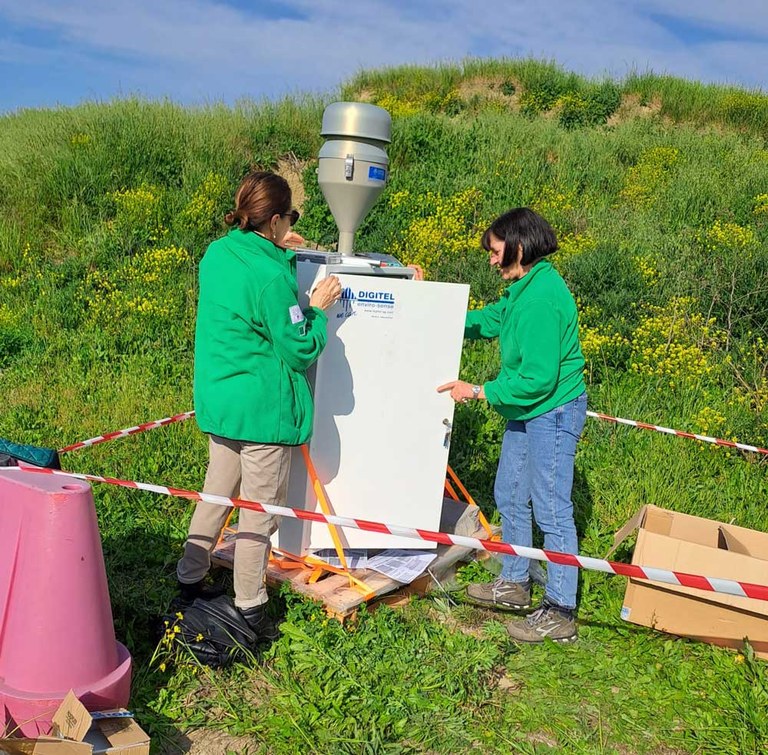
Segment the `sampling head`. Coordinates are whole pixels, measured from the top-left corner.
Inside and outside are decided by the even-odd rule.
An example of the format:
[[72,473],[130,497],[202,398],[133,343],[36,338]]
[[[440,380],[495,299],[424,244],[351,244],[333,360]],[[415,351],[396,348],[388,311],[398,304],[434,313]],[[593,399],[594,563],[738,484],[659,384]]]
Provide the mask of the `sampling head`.
[[385,147],[391,140],[391,117],[385,109],[367,103],[337,102],[330,105],[324,110],[321,134],[327,138],[319,153],[318,182],[339,229],[338,252],[347,255],[353,254],[355,232],[385,186],[388,174],[388,159]]

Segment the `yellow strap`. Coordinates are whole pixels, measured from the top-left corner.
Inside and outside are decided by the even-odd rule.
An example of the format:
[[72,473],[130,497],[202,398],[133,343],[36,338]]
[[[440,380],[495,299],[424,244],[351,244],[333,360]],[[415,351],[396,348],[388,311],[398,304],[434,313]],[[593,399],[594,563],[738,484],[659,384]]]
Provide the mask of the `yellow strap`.
[[459,501],[458,495],[449,481],[445,479],[444,486],[446,491],[454,501]]
[[[460,491],[469,505],[479,508],[470,494],[449,464],[447,470],[449,475]],[[481,510],[478,510],[478,519],[490,540],[498,540],[501,538],[498,535],[494,534],[488,521]]]
[[271,552],[278,553],[286,560],[296,563],[297,566],[307,569],[311,569],[313,573],[307,581],[313,584],[320,577],[315,575],[315,572],[324,571],[340,575],[345,575],[360,589],[364,596],[365,600],[375,597],[375,592],[367,583],[355,577],[347,570],[333,566],[309,553],[302,557],[281,549],[273,548]]
[[[271,550],[282,553],[291,560],[295,561],[313,570],[308,582],[315,583],[321,576],[323,571],[346,575],[352,587],[357,587],[363,593],[365,600],[375,597],[375,591],[363,581],[353,576],[349,570],[339,534],[338,529],[335,525],[328,524],[337,554],[342,565],[341,569],[330,565],[318,558],[308,555],[301,557],[275,548]],[[324,514],[330,515],[334,514],[323,486],[318,476],[308,451],[306,444],[301,447],[308,473],[322,510]],[[234,513],[234,507],[228,515],[217,542],[217,548],[224,543],[225,534],[237,531],[228,526]]]
[[229,524],[236,509],[232,508],[228,515],[224,524],[221,530],[214,550],[216,550],[223,545],[224,545],[226,536],[228,534],[234,533],[237,531],[233,528],[229,528]]
[[[323,486],[318,476],[311,458],[306,444],[302,444],[301,448],[308,474],[313,484],[314,490],[321,508],[325,515],[332,515],[333,511],[328,500]],[[348,573],[348,566],[337,527],[328,523],[329,530],[338,556],[344,570]],[[350,573],[350,584],[352,584],[353,579]]]

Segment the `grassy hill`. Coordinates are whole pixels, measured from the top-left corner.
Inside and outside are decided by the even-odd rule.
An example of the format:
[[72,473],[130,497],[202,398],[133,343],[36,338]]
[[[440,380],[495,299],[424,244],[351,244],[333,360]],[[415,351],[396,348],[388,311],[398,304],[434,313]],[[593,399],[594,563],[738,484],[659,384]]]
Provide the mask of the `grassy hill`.
[[[768,446],[768,95],[647,74],[594,82],[538,61],[503,60],[360,73],[333,98],[374,101],[394,116],[390,184],[361,227],[356,248],[390,252],[426,268],[429,278],[470,282],[473,307],[494,299],[501,288],[477,242],[486,224],[509,206],[530,205],[554,223],[562,245],[554,260],[578,298],[592,410]],[[134,654],[137,670],[132,705],[158,744],[169,744],[175,730],[192,724],[225,729],[263,753],[550,752],[757,752],[768,747],[768,673],[748,652],[732,653],[634,627],[619,620],[624,580],[585,572],[580,587],[581,642],[571,647],[516,648],[507,642],[502,623],[490,614],[438,598],[418,601],[404,611],[366,613],[350,631],[324,619],[319,609],[288,596],[285,634],[259,666],[216,673],[168,662],[152,628],[173,594],[174,573],[191,509],[184,503],[106,487],[95,489],[118,634]],[[276,169],[288,178],[304,214],[296,230],[322,244],[335,242],[336,228],[317,187],[314,169],[324,100],[310,99],[196,109],[131,99],[0,117],[0,436],[51,447],[190,409],[196,265],[208,242],[222,232],[221,221],[240,177],[253,166]],[[589,420],[579,451],[574,496],[583,554],[603,556],[616,529],[644,502],[768,531],[766,459]],[[201,489],[206,459],[205,440],[191,422],[70,455],[66,469]],[[502,422],[479,403],[458,406],[451,463],[489,515]],[[477,383],[495,374],[499,357],[494,344],[466,344],[461,376]],[[467,567],[464,580],[486,579],[481,566]]]

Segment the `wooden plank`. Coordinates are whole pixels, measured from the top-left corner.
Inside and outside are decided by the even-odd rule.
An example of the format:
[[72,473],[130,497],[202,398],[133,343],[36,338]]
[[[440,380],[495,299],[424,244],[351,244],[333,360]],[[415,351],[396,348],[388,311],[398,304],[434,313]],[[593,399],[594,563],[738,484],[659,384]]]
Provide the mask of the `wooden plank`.
[[[438,556],[429,567],[429,572],[421,575],[409,585],[405,585],[377,572],[370,570],[352,570],[352,575],[366,584],[372,594],[368,598],[360,587],[350,585],[350,579],[344,574],[329,573],[315,582],[308,582],[314,570],[297,564],[295,568],[285,568],[293,562],[286,559],[270,560],[266,576],[269,586],[278,586],[287,582],[300,594],[322,603],[329,614],[342,620],[354,614],[364,602],[386,596],[386,603],[393,605],[402,605],[413,595],[424,595],[436,586],[434,580],[452,578],[460,561],[470,559],[473,555],[472,549],[459,546],[438,545],[435,551]],[[476,508],[445,498],[440,530],[473,537],[485,538],[486,534],[478,520]],[[230,533],[224,543],[212,553],[211,562],[232,569],[235,543],[234,535]],[[479,555],[488,555],[482,550]]]

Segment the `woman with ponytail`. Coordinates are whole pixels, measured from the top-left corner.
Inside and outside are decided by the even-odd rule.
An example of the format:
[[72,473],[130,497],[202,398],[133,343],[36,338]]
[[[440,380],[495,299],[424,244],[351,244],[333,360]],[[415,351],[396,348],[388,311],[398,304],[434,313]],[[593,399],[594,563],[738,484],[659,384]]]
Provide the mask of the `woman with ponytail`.
[[[311,294],[308,307],[302,309],[298,301],[295,254],[286,246],[304,242],[291,228],[298,219],[288,183],[276,174],[259,171],[245,177],[235,195],[235,209],[224,218],[232,230],[209,245],[199,268],[199,296],[195,340],[194,399],[197,423],[209,437],[209,460],[204,489],[206,493],[285,506],[292,448],[309,440],[313,418],[312,393],[305,373],[326,346],[327,311],[341,296],[341,285],[334,275],[320,281]],[[235,605],[259,639],[274,640],[278,632],[267,612],[266,571],[270,550],[270,536],[277,527],[273,516],[240,508],[234,559]],[[210,567],[210,553],[217,541],[229,509],[199,501],[193,515],[183,557],[178,563],[177,574],[183,600],[191,601],[206,594],[202,583]]]

